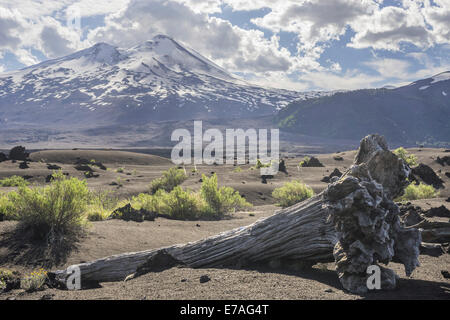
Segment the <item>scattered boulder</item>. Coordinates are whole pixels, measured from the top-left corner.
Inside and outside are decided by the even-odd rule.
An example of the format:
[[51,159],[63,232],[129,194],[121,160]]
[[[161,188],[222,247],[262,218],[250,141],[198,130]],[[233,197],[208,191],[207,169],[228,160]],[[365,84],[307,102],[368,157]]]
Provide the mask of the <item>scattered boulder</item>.
[[442,270],[441,272],[442,276],[446,279],[450,279],[450,272],[446,270]]
[[3,162],[8,160],[8,157],[2,152],[0,152],[0,162]]
[[279,163],[279,171],[281,172],[285,172],[283,173],[288,174],[286,166],[285,161],[283,158]]
[[438,156],[436,160],[436,162],[443,166],[448,165],[450,166],[450,156],[445,156],[441,158]]
[[309,157],[311,158],[306,158],[305,160],[301,162],[301,167],[324,167],[324,165],[315,157]]
[[86,171],[85,174],[85,178],[89,179],[90,178],[97,178],[101,175],[97,174],[96,174],[92,171]]
[[79,164],[74,167],[77,171],[92,172],[93,172],[93,170],[89,165]]
[[450,172],[446,172],[445,174],[449,179],[450,177]]
[[342,175],[342,174],[339,169],[335,168],[333,172],[328,176],[323,177],[321,181],[324,182],[329,183],[333,177],[338,177],[339,179]]
[[431,185],[436,188],[443,188],[443,180],[440,179],[436,174],[432,168],[428,166],[421,163],[416,167],[412,169],[412,175],[414,175],[415,176],[410,178],[417,181],[416,176],[418,177],[424,182],[429,185]]
[[263,184],[267,184],[267,179],[272,179],[275,177],[272,175],[261,175],[262,182]]
[[200,283],[205,283],[210,281],[212,279],[207,275],[202,275],[200,278]]
[[13,148],[12,148],[9,153],[9,159],[14,160],[20,160],[25,161],[29,157],[29,153],[26,152],[26,148],[22,146],[17,146]]
[[154,221],[157,215],[157,214],[153,212],[149,212],[143,209],[137,210],[132,207],[131,204],[128,204],[123,207],[117,209],[111,214],[110,218],[113,219],[121,219],[127,221],[143,222],[144,220],[153,221]]
[[420,246],[420,254],[427,255],[435,257],[438,257],[444,254],[445,254],[445,252],[441,244],[427,243],[422,242]]
[[450,210],[449,210],[443,205],[439,207],[432,208],[425,212],[425,216],[430,217],[439,217],[450,218]]
[[450,202],[450,198],[449,196],[446,200],[446,202]]
[[339,156],[335,156],[332,158],[336,161],[342,161],[345,159],[343,157]]
[[47,168],[50,170],[58,170],[62,169],[60,166],[51,164],[47,164]]
[[25,161],[24,161],[20,163],[19,166],[20,169],[28,169],[29,167],[27,162]]

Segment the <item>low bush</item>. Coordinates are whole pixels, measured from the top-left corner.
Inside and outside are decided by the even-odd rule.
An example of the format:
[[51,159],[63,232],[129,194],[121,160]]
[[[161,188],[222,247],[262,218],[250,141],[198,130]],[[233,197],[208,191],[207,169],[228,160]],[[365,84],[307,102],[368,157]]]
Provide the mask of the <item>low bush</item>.
[[254,167],[256,169],[266,168],[270,168],[272,164],[272,162],[271,161],[267,163],[261,163],[263,162],[259,159],[258,158]]
[[97,193],[91,193],[88,205],[85,213],[86,217],[89,221],[103,221],[109,218],[115,209],[117,208],[118,200],[110,195],[109,192],[99,192]]
[[68,178],[60,172],[53,174],[53,179],[50,186],[32,188],[25,186],[19,187],[18,191],[10,193],[8,197],[12,204],[22,227],[29,232],[32,237],[41,240],[45,240],[50,243],[67,235],[72,234],[80,230],[85,223],[85,214],[89,201],[89,192],[86,181],[82,181],[75,178]]
[[185,170],[176,168],[172,168],[167,171],[163,172],[162,177],[157,179],[153,180],[150,186],[150,192],[153,193],[161,189],[167,192],[171,191],[177,186],[184,182],[187,178]]
[[16,187],[25,186],[29,185],[29,182],[24,179],[23,177],[14,175],[15,176],[8,177],[1,180],[0,181],[0,187]]
[[305,156],[303,160],[299,162],[299,167],[303,167],[307,165],[307,164],[310,160],[310,157],[306,156]]
[[421,183],[417,185],[413,183],[412,183],[406,187],[403,195],[396,200],[401,201],[406,201],[413,200],[428,199],[437,197],[439,193],[438,192],[433,186],[424,184],[425,183]]
[[28,292],[32,292],[37,291],[43,289],[44,284],[46,283],[47,277],[48,272],[41,268],[31,273],[23,279],[21,280],[20,285],[21,289],[23,289]]
[[[16,220],[19,218],[18,217],[15,210],[14,205],[11,200],[9,194],[0,194],[0,221],[5,220]],[[12,194],[13,192],[9,193]]]
[[202,174],[202,184],[200,192],[193,192],[189,190],[184,190],[179,186],[175,186],[172,191],[168,192],[162,189],[157,190],[154,194],[141,194],[132,198],[131,205],[137,210],[143,209],[149,212],[165,215],[174,219],[189,220],[193,220],[202,218],[211,219],[222,218],[225,214],[233,212],[237,210],[244,209],[252,206],[240,196],[238,192],[229,187],[218,188],[217,177],[214,173],[210,178]]
[[400,147],[393,151],[393,153],[403,160],[411,167],[418,165],[418,158],[413,154],[408,153],[403,147]]
[[203,214],[220,217],[225,214],[250,207],[250,205],[245,199],[241,197],[239,193],[230,187],[224,187],[218,188],[217,174],[213,174],[209,179],[206,175],[202,175],[202,184],[200,192],[203,199],[206,203],[207,207]]
[[272,196],[277,200],[279,205],[283,207],[288,207],[312,197],[314,195],[314,191],[309,187],[303,183],[294,180],[290,182],[285,183],[281,188],[277,188],[273,191]]

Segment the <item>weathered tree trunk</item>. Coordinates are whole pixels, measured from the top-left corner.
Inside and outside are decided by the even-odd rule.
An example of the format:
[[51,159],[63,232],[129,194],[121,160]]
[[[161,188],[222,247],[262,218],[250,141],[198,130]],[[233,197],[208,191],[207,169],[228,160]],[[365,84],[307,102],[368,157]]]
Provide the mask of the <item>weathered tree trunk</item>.
[[[367,267],[380,262],[387,264],[391,260],[395,259],[405,264],[405,271],[409,275],[418,264],[419,247],[421,241],[419,231],[413,228],[406,229],[402,227],[398,216],[399,210],[392,199],[402,192],[409,169],[405,164],[388,150],[384,138],[374,135],[363,139],[354,165],[337,181],[331,183],[325,191],[311,199],[282,210],[270,217],[258,221],[251,225],[235,229],[200,241],[158,249],[118,255],[78,265],[81,273],[81,281],[95,281],[102,282],[123,280],[129,276],[135,277],[148,272],[159,271],[179,265],[195,268],[238,266],[276,261],[284,263],[302,263],[311,264],[335,260],[339,277],[345,289],[355,292],[366,292]],[[395,287],[397,276],[392,271],[382,268],[382,286],[389,288]],[[65,269],[55,272],[56,279],[65,285],[69,274]]]

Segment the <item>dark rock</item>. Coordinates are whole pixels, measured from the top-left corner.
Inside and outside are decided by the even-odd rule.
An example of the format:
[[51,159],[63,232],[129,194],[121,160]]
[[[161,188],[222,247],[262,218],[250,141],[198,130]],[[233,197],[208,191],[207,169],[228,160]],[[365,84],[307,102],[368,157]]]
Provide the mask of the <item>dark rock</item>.
[[440,244],[432,244],[424,243],[422,242],[420,246],[420,254],[436,257],[438,257],[444,254],[445,252],[443,248]]
[[[422,181],[429,185],[431,185],[436,188],[443,188],[443,182],[436,174],[431,167],[428,166],[421,163],[416,167],[412,169],[412,173],[414,176],[418,176]],[[413,179],[417,181],[417,179],[413,178]]]
[[441,270],[441,273],[444,278],[449,279],[450,279],[450,272],[446,270]]
[[449,210],[443,205],[441,206],[436,208],[432,208],[425,212],[425,216],[430,217],[441,217],[450,218],[450,210]]
[[8,160],[8,157],[2,152],[0,152],[0,162],[3,162]]
[[132,207],[130,203],[124,206],[124,207],[116,209],[111,215],[110,218],[113,219],[121,219],[127,221],[143,222],[145,220],[150,221],[154,221],[157,215],[156,213],[147,211],[143,209],[137,210]]
[[51,164],[48,164],[47,167],[47,169],[52,170],[58,170],[62,169],[60,166]]
[[272,175],[261,175],[262,182],[263,184],[267,184],[267,179],[272,179],[275,177]]
[[85,174],[85,176],[87,179],[92,178],[97,178],[101,175],[97,174],[96,174],[92,171],[86,171]]
[[310,158],[303,161],[302,162],[301,166],[304,167],[324,167],[324,165],[315,157],[310,157]]
[[79,164],[74,167],[77,171],[92,172],[93,172],[93,169],[88,165]]
[[329,183],[333,177],[338,177],[339,179],[342,175],[342,174],[336,167],[333,172],[328,176],[323,177],[321,181],[324,182]]
[[450,177],[450,172],[446,172],[445,174],[449,179]]
[[279,164],[279,171],[281,172],[285,172],[283,173],[288,174],[286,166],[285,161],[286,160],[282,159]]
[[26,161],[24,161],[20,163],[19,166],[20,169],[28,169],[29,167]]
[[9,153],[9,159],[14,160],[23,160],[21,161],[27,160],[28,156],[29,158],[29,153],[27,153],[25,147],[19,146],[15,146],[17,147],[12,148]]
[[344,160],[343,157],[339,156],[336,156],[332,158],[336,161],[343,161]]
[[450,198],[449,196],[446,200],[446,202],[450,202]]
[[210,281],[211,280],[209,276],[207,275],[202,275],[200,278],[200,283],[205,283]]
[[436,162],[443,166],[448,165],[450,166],[450,156],[445,156],[441,158],[438,156],[436,160]]

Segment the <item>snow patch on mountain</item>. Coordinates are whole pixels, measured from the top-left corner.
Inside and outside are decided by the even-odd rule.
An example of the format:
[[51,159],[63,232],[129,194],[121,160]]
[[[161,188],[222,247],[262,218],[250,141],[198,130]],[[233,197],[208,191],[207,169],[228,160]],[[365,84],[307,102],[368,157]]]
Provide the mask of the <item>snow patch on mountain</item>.
[[105,43],[99,43],[91,47],[60,58],[49,60],[21,70],[0,75],[0,119],[6,119],[10,122],[63,123],[67,124],[73,122],[96,125],[102,123],[177,120],[204,118],[238,118],[271,115],[293,101],[334,94],[325,92],[312,92],[304,93],[292,91],[259,87],[242,80],[231,74],[194,50],[183,45],[171,38],[164,35],[160,35],[130,48],[118,48]]

